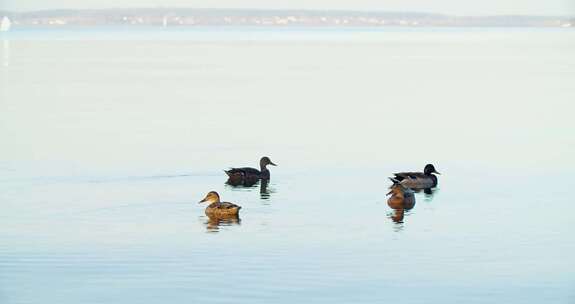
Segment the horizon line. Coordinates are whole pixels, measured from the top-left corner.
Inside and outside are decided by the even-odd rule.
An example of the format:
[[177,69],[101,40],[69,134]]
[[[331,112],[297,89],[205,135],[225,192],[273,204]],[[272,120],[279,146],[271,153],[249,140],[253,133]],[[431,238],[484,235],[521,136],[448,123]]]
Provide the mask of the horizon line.
[[16,10],[0,9],[3,14],[20,14],[40,12],[63,11],[92,11],[135,10],[176,10],[180,9],[185,10],[199,10],[222,11],[259,11],[282,12],[296,11],[301,12],[314,12],[355,13],[376,13],[405,14],[419,14],[443,16],[456,17],[548,17],[571,18],[575,18],[575,13],[570,15],[554,15],[512,14],[479,14],[475,15],[467,14],[454,14],[434,12],[424,11],[398,10],[385,10],[377,9],[373,10],[361,9],[320,9],[298,8],[283,9],[271,8],[226,8],[194,7],[172,6],[142,6],[140,7],[120,7],[98,8],[55,8],[45,9],[23,10]]

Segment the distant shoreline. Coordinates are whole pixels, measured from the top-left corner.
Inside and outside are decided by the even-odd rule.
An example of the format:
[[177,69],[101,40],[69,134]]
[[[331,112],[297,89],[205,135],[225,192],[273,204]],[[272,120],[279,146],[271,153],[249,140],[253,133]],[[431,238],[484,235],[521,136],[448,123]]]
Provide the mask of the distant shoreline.
[[135,9],[108,9],[92,10],[88,9],[74,10],[49,10],[21,12],[0,11],[0,16],[6,16],[11,19],[14,27],[46,27],[55,28],[73,26],[116,26],[139,27],[145,26],[180,27],[231,26],[240,27],[316,27],[320,28],[329,27],[347,28],[362,27],[518,27],[561,27],[566,28],[575,27],[575,16],[533,16],[511,15],[489,16],[459,16],[429,13],[403,12],[319,10],[260,10],[238,9],[198,9],[176,8],[139,8]]

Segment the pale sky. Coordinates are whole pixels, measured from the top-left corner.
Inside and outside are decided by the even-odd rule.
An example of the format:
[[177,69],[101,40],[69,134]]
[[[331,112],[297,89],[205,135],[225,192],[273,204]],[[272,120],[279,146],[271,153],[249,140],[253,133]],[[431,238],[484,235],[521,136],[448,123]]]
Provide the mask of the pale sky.
[[10,10],[21,11],[62,8],[105,8],[156,7],[182,7],[205,8],[251,8],[274,9],[342,9],[365,10],[403,11],[431,12],[464,15],[514,14],[535,15],[575,15],[575,0],[428,0],[221,0],[217,1],[201,0],[0,0],[0,8]]

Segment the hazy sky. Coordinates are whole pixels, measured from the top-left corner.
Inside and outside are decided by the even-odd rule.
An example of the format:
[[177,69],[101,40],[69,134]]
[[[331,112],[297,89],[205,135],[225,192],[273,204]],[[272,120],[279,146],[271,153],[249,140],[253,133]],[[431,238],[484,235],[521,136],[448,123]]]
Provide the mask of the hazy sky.
[[575,0],[432,0],[301,0],[274,0],[221,0],[217,1],[201,0],[0,0],[0,7],[4,9],[21,11],[30,10],[62,8],[100,8],[135,7],[187,7],[210,8],[263,8],[282,9],[286,8],[323,9],[346,9],[369,10],[407,11],[436,12],[441,13],[479,15],[492,14],[520,14],[543,15],[575,15]]

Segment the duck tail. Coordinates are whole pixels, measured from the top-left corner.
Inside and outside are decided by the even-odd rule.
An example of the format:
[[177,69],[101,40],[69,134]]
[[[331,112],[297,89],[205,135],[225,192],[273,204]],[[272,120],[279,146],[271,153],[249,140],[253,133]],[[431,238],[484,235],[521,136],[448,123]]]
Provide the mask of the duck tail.
[[400,184],[400,181],[394,178],[390,177],[389,178],[393,183],[394,184]]
[[231,170],[224,170],[224,171],[228,177],[231,177]]

